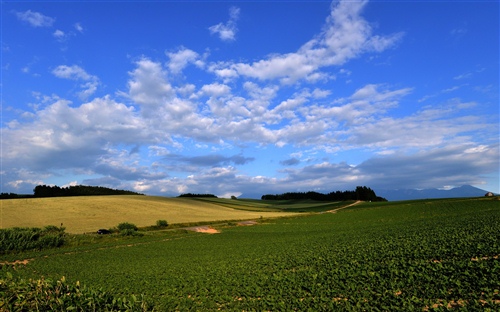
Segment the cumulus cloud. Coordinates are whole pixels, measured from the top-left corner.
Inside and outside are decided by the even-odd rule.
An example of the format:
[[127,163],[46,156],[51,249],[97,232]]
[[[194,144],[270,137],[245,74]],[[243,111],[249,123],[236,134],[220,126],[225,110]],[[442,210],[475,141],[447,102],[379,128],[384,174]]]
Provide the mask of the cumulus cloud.
[[139,119],[133,109],[106,97],[95,99],[78,107],[71,107],[69,101],[59,99],[44,108],[36,112],[32,123],[19,123],[3,130],[3,145],[9,147],[8,152],[4,153],[3,163],[13,167],[23,167],[32,169],[70,167],[87,166],[94,161],[95,157],[105,152],[104,148],[107,144],[128,143],[150,141],[149,135],[144,131],[143,120]]
[[81,99],[86,99],[95,93],[100,82],[98,77],[93,75],[88,74],[84,69],[77,65],[68,66],[66,65],[60,65],[55,68],[52,72],[52,74],[59,78],[63,79],[67,79],[77,81],[84,81],[80,86],[83,90],[78,93]]
[[147,58],[143,58],[136,62],[137,68],[133,71],[129,73],[132,78],[128,83],[130,97],[133,101],[146,107],[156,107],[167,100],[172,98],[174,94],[174,90],[167,79],[167,74],[160,63],[154,62]]
[[34,27],[51,27],[55,21],[55,19],[38,12],[34,12],[30,10],[28,10],[24,12],[17,12],[15,13],[18,19],[29,24]]
[[199,67],[203,67],[204,63],[199,54],[187,48],[182,47],[176,52],[167,52],[166,54],[170,59],[170,60],[167,66],[171,72],[175,74],[179,73],[189,64],[194,64]]
[[209,27],[210,34],[217,34],[221,40],[226,41],[234,41],[236,38],[236,34],[238,30],[236,23],[239,18],[240,9],[236,7],[231,7],[229,11],[230,19],[225,23],[220,23]]
[[251,63],[222,63],[211,66],[212,71],[221,78],[244,76],[262,80],[277,79],[286,84],[292,83],[300,79],[307,79],[314,80],[326,78],[323,73],[318,72],[322,67],[343,65],[347,61],[367,52],[381,52],[395,45],[402,37],[404,33],[398,33],[387,36],[372,35],[373,30],[367,21],[362,18],[361,13],[367,1],[354,2],[350,1],[339,1],[332,4],[331,14],[327,19],[323,31],[315,38],[306,43],[297,52],[275,55],[268,58]]
[[65,65],[61,65],[57,67],[51,72],[57,77],[60,78],[75,80],[90,80],[94,77],[90,75],[84,70],[84,69],[76,65],[69,66]]

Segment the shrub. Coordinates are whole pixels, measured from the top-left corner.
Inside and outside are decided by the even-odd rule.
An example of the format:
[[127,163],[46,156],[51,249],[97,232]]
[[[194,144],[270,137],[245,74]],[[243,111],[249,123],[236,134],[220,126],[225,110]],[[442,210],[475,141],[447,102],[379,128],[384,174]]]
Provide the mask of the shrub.
[[136,225],[131,223],[125,222],[124,223],[120,223],[117,227],[120,232],[122,232],[124,230],[128,230],[137,231],[138,229]]
[[156,226],[159,227],[168,227],[168,222],[165,220],[157,220],[156,222]]

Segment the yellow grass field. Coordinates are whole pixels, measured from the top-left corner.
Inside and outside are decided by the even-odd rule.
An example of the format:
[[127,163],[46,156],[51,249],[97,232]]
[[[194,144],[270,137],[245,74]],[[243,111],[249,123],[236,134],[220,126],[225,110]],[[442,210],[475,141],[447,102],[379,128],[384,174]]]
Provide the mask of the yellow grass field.
[[94,232],[101,228],[109,228],[114,227],[123,222],[133,223],[140,227],[155,225],[157,220],[167,220],[169,224],[204,221],[235,220],[253,219],[263,217],[267,218],[291,215],[294,213],[252,211],[238,210],[218,205],[214,203],[204,202],[186,198],[173,198],[133,195],[123,195],[119,196],[94,196],[43,198],[14,199],[0,200],[0,228],[21,227],[43,227],[47,225],[64,226],[69,233],[75,233]]

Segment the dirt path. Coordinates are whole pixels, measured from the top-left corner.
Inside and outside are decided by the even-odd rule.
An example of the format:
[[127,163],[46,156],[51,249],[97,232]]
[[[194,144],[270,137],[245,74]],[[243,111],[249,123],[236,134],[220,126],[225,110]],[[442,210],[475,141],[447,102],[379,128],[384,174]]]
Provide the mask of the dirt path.
[[355,205],[357,205],[363,202],[359,200],[355,202],[345,206],[331,210],[325,212],[334,213],[335,213],[339,210],[354,206]]

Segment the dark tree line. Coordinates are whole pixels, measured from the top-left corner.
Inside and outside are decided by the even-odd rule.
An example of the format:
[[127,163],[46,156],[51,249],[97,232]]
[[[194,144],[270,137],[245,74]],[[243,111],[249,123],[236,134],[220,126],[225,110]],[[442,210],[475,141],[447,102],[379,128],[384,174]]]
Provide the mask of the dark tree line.
[[211,198],[216,198],[218,197],[212,194],[199,194],[185,193],[187,194],[182,194],[177,197],[199,197],[197,198],[201,197],[208,198],[206,197]]
[[0,199],[7,199],[24,198],[29,198],[34,196],[29,194],[25,194],[7,193],[1,193],[0,195]]
[[85,196],[108,195],[144,195],[139,193],[131,191],[123,190],[118,190],[104,187],[96,186],[90,186],[80,185],[65,187],[42,185],[37,185],[34,190],[34,197],[52,197],[75,196]]
[[355,190],[351,191],[339,191],[331,192],[327,194],[320,193],[312,191],[306,192],[289,192],[281,194],[271,195],[264,195],[260,198],[263,200],[304,200],[306,199],[320,201],[342,201],[351,200],[374,201],[387,201],[386,199],[381,197],[377,196],[373,190],[365,186],[358,186]]

